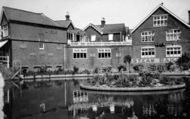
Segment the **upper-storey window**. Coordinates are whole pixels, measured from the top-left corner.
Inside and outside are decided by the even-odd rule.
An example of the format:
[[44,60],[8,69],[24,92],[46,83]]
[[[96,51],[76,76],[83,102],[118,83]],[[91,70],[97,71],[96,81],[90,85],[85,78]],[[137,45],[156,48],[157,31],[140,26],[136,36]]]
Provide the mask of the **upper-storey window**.
[[67,39],[69,40],[73,40],[74,42],[74,34],[73,34],[69,32],[67,32]]
[[40,38],[39,41],[39,48],[40,50],[44,50],[44,40]]
[[166,14],[162,14],[160,15],[153,15],[153,25],[154,27],[167,26],[168,15]]
[[166,32],[166,41],[173,41],[180,40],[181,31],[178,29],[172,29]]
[[104,59],[107,58],[111,58],[111,49],[109,48],[99,48],[98,51],[98,58]]
[[74,48],[73,51],[73,58],[76,59],[86,59],[87,57],[87,49],[85,48]]
[[155,51],[155,47],[153,46],[144,46],[146,47],[142,47],[141,50],[141,57],[144,58],[148,58],[155,57],[155,53],[156,55]]
[[3,25],[2,28],[2,36],[4,37],[8,36],[8,25],[6,24],[7,25]]
[[91,41],[96,41],[96,35],[91,35]]
[[113,34],[109,34],[108,36],[108,40],[111,41],[113,40]]
[[154,40],[154,32],[152,31],[143,31],[141,34],[141,41],[144,42],[153,42]]
[[182,54],[182,47],[179,45],[169,45],[167,46],[166,47],[166,57],[180,57]]

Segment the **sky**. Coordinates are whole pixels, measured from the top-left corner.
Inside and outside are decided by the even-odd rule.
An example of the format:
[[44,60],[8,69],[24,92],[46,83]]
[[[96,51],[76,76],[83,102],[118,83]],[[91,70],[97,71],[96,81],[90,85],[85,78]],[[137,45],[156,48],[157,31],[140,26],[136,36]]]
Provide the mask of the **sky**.
[[101,19],[104,17],[106,21],[107,24],[121,23],[125,23],[125,25],[132,29],[140,22],[157,6],[163,2],[165,7],[171,11],[185,21],[188,22],[188,10],[190,10],[190,0],[0,0],[0,11],[2,8],[2,6],[6,6],[25,10],[39,13],[43,13],[50,18],[54,20],[65,20],[66,11],[67,12],[69,12],[70,17],[75,27],[81,28],[82,29],[86,27],[89,23],[98,24],[100,24]]

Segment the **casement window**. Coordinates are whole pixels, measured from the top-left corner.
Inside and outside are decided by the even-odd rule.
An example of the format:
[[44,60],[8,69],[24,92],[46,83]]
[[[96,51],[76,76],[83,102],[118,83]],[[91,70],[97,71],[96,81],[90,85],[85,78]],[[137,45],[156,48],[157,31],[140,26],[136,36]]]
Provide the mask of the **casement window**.
[[96,41],[96,35],[91,35],[91,41]]
[[74,33],[67,32],[67,40],[70,40],[74,41]]
[[98,58],[102,59],[111,58],[111,49],[109,48],[99,48],[98,51]]
[[166,31],[166,41],[173,41],[180,40],[181,31],[178,29],[171,29],[168,31]]
[[108,36],[108,40],[111,41],[113,40],[113,34],[109,34]]
[[154,27],[167,26],[168,15],[166,14],[162,14],[160,15],[153,15],[153,25]]
[[8,25],[6,24],[7,25],[3,25],[2,28],[2,36],[4,37],[8,36]]
[[170,46],[166,46],[166,57],[181,57],[182,53],[182,47],[179,45],[168,45]]
[[76,59],[86,59],[87,57],[87,49],[85,48],[74,48],[73,51],[73,58]]
[[141,58],[148,58],[155,57],[156,52],[155,51],[155,47],[153,46],[144,46],[146,47],[142,47],[141,50]]
[[44,44],[44,40],[43,39],[39,39],[39,48],[40,50],[44,50],[45,45]]
[[152,31],[145,31],[141,32],[141,41],[144,42],[153,42],[154,40],[154,32]]

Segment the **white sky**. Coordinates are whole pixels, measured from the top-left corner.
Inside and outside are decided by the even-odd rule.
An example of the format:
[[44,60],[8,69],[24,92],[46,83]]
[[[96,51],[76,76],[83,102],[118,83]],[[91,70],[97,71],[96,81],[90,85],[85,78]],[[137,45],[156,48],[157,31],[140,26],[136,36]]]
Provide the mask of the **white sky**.
[[65,15],[67,11],[69,12],[71,19],[76,27],[82,28],[82,29],[88,25],[90,23],[96,24],[100,24],[100,20],[104,17],[105,17],[106,23],[125,23],[125,25],[130,27],[131,29],[133,28],[143,19],[158,5],[162,2],[163,2],[165,7],[181,18],[185,21],[188,22],[188,10],[190,10],[190,0],[0,0],[0,11],[2,8],[2,6],[6,6],[35,12],[43,13],[49,17],[54,20],[60,20],[65,19]]

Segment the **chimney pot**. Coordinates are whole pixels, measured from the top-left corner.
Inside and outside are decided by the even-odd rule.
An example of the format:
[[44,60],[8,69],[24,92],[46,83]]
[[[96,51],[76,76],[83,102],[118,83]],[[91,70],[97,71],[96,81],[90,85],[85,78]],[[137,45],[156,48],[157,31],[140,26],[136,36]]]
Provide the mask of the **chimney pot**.
[[104,26],[106,22],[104,16],[101,21],[101,27],[105,27]]
[[66,12],[66,16],[65,14],[66,20],[68,20],[69,22],[70,18],[69,12]]

